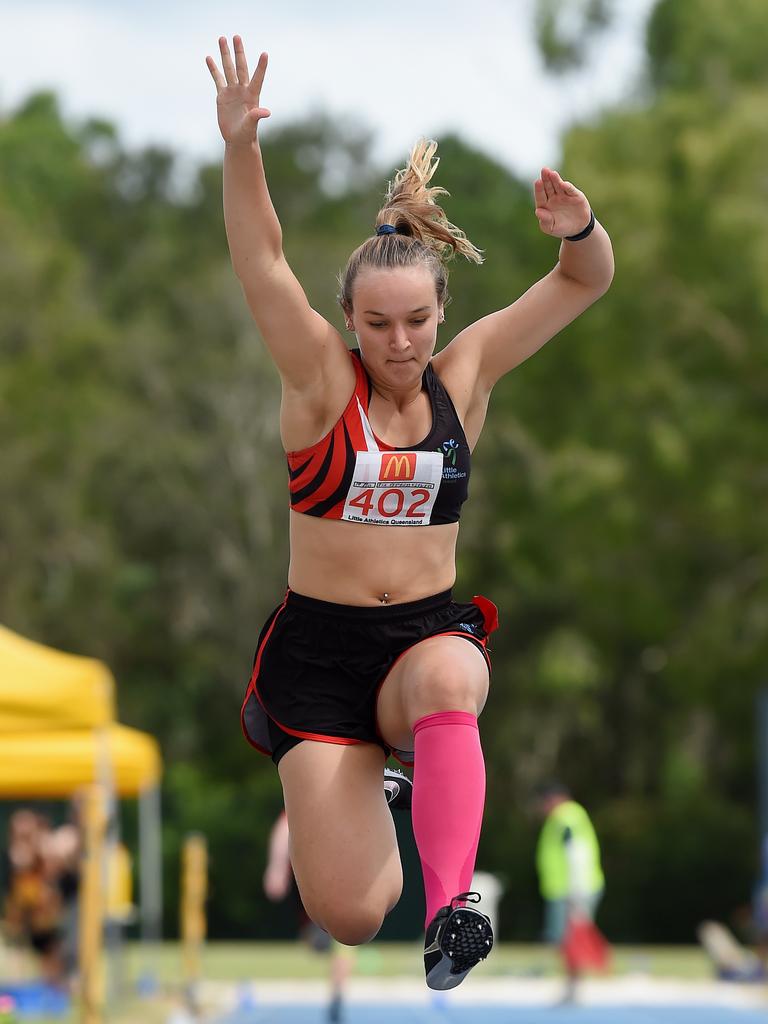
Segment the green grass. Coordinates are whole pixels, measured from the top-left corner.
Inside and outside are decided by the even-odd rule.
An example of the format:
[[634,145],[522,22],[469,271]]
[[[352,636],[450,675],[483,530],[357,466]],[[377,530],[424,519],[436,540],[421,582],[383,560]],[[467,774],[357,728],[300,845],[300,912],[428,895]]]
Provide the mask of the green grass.
[[[264,979],[325,979],[328,973],[327,957],[314,953],[297,942],[266,944],[217,942],[207,944],[202,956],[202,975],[203,979],[236,982]],[[160,992],[154,998],[141,1000],[132,995],[122,1000],[107,1013],[108,1024],[164,1024],[182,989],[182,968],[181,949],[178,943],[165,943],[146,948],[134,943],[125,947],[122,974],[132,985],[142,973],[149,972],[159,982]],[[706,956],[696,947],[621,947],[614,947],[614,968],[616,974],[640,972],[659,978],[706,979],[712,977]],[[375,943],[354,951],[356,977],[421,977],[421,951],[418,944]],[[502,944],[495,948],[492,958],[477,970],[487,977],[514,977],[552,976],[560,970],[554,953],[540,946]],[[55,1021],[38,1018],[35,1024],[76,1024],[77,1015]],[[4,963],[0,955],[0,971]]]
[[[325,958],[296,942],[262,944],[218,942],[208,944],[202,956],[202,974],[205,978],[221,980],[323,978],[327,972]],[[705,978],[712,976],[707,959],[697,947],[631,947],[615,946],[615,967],[617,974],[639,971],[658,977]],[[372,943],[353,952],[356,974],[363,976],[421,976],[420,944]],[[496,976],[529,976],[535,974],[551,975],[559,971],[559,963],[554,953],[539,945],[496,945],[492,958],[484,968],[485,973]],[[178,944],[167,943],[145,952],[133,945],[127,953],[129,975],[134,977],[142,970],[142,963],[149,963],[155,975],[165,984],[177,983],[181,975],[181,958]]]

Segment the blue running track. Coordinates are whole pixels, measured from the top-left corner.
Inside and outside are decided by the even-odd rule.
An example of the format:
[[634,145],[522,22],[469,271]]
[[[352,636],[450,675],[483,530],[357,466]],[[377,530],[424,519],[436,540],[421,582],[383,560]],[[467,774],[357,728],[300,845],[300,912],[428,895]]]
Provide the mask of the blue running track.
[[[439,1008],[398,1004],[390,1006],[355,1003],[344,1007],[342,1024],[768,1024],[768,1011],[732,1009],[721,1007],[623,1007],[619,1006],[534,1008],[487,1005],[458,1004]],[[328,1019],[326,1006],[265,1006],[220,1017],[215,1024],[326,1024]]]

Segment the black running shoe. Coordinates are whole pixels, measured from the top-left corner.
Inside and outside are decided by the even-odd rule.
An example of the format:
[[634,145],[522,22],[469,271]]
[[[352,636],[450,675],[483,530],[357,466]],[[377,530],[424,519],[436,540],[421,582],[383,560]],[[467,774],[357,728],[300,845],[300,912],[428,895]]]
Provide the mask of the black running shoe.
[[454,897],[449,905],[440,909],[427,928],[425,940],[424,959],[427,986],[435,990],[447,990],[458,986],[476,964],[487,957],[493,947],[493,933],[489,918],[472,907],[454,905],[461,901],[480,902],[479,893],[467,892]]
[[391,810],[410,810],[412,802],[412,784],[411,779],[399,770],[391,768],[384,768],[384,789],[387,802]]

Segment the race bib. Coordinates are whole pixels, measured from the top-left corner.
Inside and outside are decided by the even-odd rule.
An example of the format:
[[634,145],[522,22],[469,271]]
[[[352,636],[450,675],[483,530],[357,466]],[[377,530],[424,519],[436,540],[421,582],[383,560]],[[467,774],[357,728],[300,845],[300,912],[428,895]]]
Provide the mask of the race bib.
[[347,521],[380,525],[423,526],[428,525],[442,478],[444,456],[439,452],[427,452],[379,451],[375,452],[358,452],[352,482],[346,498],[342,518]]

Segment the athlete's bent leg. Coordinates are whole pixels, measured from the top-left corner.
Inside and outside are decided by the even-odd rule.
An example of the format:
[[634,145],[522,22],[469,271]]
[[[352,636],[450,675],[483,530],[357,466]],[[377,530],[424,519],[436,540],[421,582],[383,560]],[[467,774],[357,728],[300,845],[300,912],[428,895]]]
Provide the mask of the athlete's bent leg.
[[453,898],[471,888],[485,801],[485,769],[476,716],[466,712],[451,711],[426,715],[414,724],[414,787],[412,807],[413,828],[422,866],[426,899],[426,927],[440,908],[450,904]]
[[384,739],[398,749],[415,749],[412,807],[414,833],[422,864],[427,902],[426,922],[458,893],[466,890],[471,883],[484,806],[485,770],[476,717],[486,701],[488,689],[488,671],[485,659],[473,643],[458,637],[435,637],[414,646],[395,666],[382,687],[378,705],[378,723]]
[[[437,988],[453,988],[490,949],[493,941],[487,917],[472,909],[451,916],[458,896],[470,889],[483,814],[485,791],[485,769],[476,718],[487,697],[488,673],[484,657],[472,643],[455,637],[435,637],[416,646],[403,657],[383,685],[379,700],[379,726],[386,741],[396,747],[408,749],[410,735],[415,753],[413,784],[413,828],[423,870],[427,909],[426,924],[429,950],[424,950],[428,985]],[[449,936],[443,934],[450,917],[450,934],[459,933],[456,950],[448,947]]]
[[372,744],[342,745],[304,740],[285,754],[277,767],[282,781],[291,842],[291,861],[302,901],[309,916],[342,944],[355,945],[369,941],[378,931],[387,912],[396,904],[402,889],[402,872],[393,823],[382,788],[383,750]]

